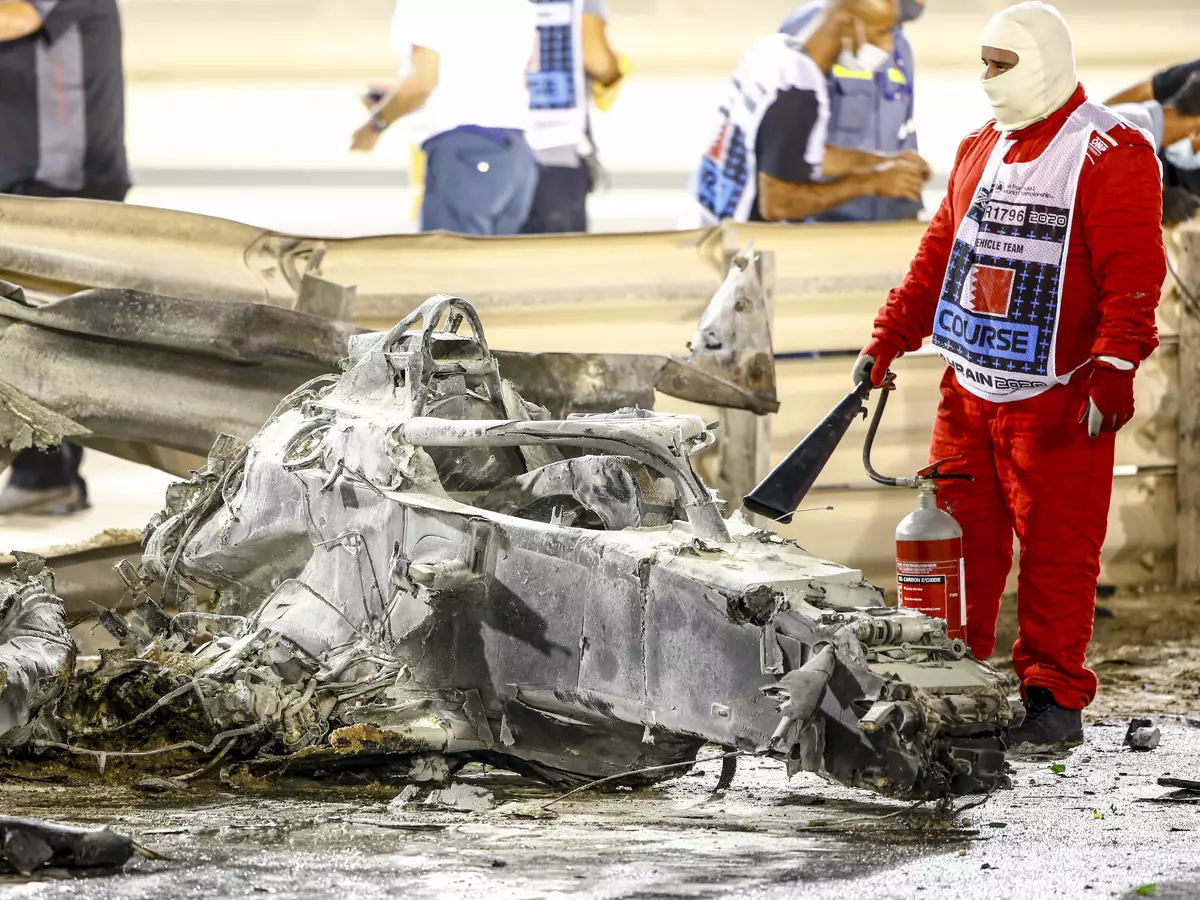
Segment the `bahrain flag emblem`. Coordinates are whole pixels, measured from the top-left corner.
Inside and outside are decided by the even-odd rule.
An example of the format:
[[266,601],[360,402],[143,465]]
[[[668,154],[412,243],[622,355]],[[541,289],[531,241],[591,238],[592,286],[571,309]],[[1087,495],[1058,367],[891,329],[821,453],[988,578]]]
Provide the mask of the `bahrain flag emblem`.
[[962,307],[978,314],[1001,318],[1008,316],[1013,284],[1014,273],[1012,269],[978,265],[973,265],[969,273],[962,298]]

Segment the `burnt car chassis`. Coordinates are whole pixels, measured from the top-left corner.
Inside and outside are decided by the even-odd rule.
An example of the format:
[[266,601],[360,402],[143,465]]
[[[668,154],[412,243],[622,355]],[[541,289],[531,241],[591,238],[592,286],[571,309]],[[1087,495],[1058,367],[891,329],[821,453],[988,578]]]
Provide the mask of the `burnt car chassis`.
[[[692,467],[692,456],[713,443],[713,431],[701,418],[632,408],[554,418],[507,381],[470,303],[438,295],[385,334],[346,330],[341,375],[319,374],[289,393],[248,440],[224,433],[213,445],[204,468],[169,490],[165,509],[147,525],[141,565],[117,568],[132,607],[124,614],[100,608],[99,619],[123,645],[79,669],[51,572],[26,555],[0,590],[0,737],[10,761],[93,758],[168,774],[229,759],[253,775],[364,772],[418,781],[443,780],[470,760],[489,762],[558,785],[691,761],[705,742],[786,761],[789,772],[805,770],[882,793],[926,797],[987,791],[1004,783],[1004,739],[1014,713],[1008,678],[973,658],[940,621],[889,607],[860,573],[823,560],[723,509]],[[63,434],[139,436],[95,417],[82,427],[61,397],[5,386],[6,428],[57,441]],[[712,308],[697,337],[713,354],[731,354]],[[744,257],[722,289],[729,301],[745,278]]]

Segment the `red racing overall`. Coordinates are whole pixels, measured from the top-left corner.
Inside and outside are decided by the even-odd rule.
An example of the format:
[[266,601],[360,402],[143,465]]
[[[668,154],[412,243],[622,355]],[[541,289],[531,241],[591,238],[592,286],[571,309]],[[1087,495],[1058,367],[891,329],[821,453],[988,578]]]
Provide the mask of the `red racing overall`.
[[1155,310],[1166,272],[1161,229],[1161,176],[1153,145],[1145,135],[1086,98],[1081,86],[1069,101],[1047,119],[1003,136],[989,124],[962,141],[943,202],[929,226],[903,285],[891,292],[875,323],[873,338],[901,352],[917,350],[928,335],[948,362],[931,443],[931,460],[962,455],[954,469],[972,473],[975,482],[946,482],[939,501],[963,525],[969,643],[976,657],[987,658],[994,652],[1000,599],[1012,562],[1012,536],[1015,529],[1021,551],[1018,594],[1019,635],[1012,654],[1021,685],[1048,688],[1062,708],[1082,709],[1094,698],[1098,679],[1084,664],[1093,625],[1096,586],[1112,488],[1115,434],[1090,438],[1080,416],[1087,402],[1094,358],[1103,357],[1139,364],[1157,347]]

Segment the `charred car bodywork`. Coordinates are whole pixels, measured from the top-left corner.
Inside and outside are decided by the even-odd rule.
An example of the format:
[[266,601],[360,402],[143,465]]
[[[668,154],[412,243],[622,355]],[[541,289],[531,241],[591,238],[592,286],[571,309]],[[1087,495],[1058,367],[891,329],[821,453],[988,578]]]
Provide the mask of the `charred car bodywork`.
[[[1004,734],[1012,718],[1008,678],[972,658],[938,620],[883,606],[881,594],[857,572],[817,558],[724,508],[692,468],[692,456],[713,442],[713,431],[698,417],[637,409],[553,418],[504,379],[472,306],[439,295],[388,332],[350,334],[342,374],[319,376],[290,393],[249,441],[222,435],[203,470],[169,490],[166,509],[147,527],[141,571],[119,570],[134,603],[131,613],[99,615],[124,647],[26,707],[8,736],[26,752],[145,756],[182,747],[204,758],[228,754],[265,770],[309,773],[381,768],[414,780],[441,779],[470,759],[494,762],[552,783],[566,783],[692,760],[705,742],[785,760],[790,771],[807,770],[885,793],[926,797],[990,790],[1004,781]],[[33,595],[41,582],[35,566],[5,591]]]

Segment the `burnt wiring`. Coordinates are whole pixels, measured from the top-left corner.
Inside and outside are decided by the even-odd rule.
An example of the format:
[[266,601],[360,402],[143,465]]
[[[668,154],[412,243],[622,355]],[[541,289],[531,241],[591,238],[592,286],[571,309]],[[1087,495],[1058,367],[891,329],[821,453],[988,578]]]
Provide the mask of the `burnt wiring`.
[[[348,536],[356,539],[356,546],[362,549],[369,565],[374,585],[374,593],[379,597],[379,620],[373,615],[368,605],[368,597],[370,593],[364,580],[361,561],[359,565],[359,575],[361,591],[360,598],[365,622],[372,626],[378,625],[385,632],[388,639],[394,642],[394,637],[391,633],[390,619],[386,618],[387,600],[382,589],[376,565],[367,540],[360,530],[352,529],[345,531],[330,539],[324,539],[313,515],[311,507],[311,500],[307,491],[302,490],[301,495],[306,516],[309,539],[314,548],[326,549],[331,546],[342,544]],[[369,640],[371,636],[362,632],[346,615],[335,609],[339,614],[363,640]],[[303,488],[304,482],[298,473],[292,472],[293,476],[297,478]],[[318,596],[324,602],[332,608],[332,603]],[[341,471],[349,472],[348,468]]]
[[87,729],[77,732],[78,736],[92,736],[112,733],[126,729],[146,719],[156,712],[167,707],[173,701],[193,691],[197,694],[200,701],[201,708],[204,708],[204,698],[200,690],[200,678],[190,679],[180,686],[159,698],[154,704],[131,719],[120,724],[93,729]]
[[589,782],[543,804],[541,808],[546,809],[574,795],[596,788],[605,784],[617,782],[631,777],[682,768],[687,768],[709,762],[729,760],[740,756],[751,755],[746,751],[737,750],[717,755],[674,763],[635,769],[602,778]]
[[989,791],[980,799],[968,802],[956,808],[951,806],[946,812],[953,818],[957,818],[965,812],[983,805],[991,799],[993,795],[994,791]]
[[[861,824],[867,825],[895,819],[900,820],[908,819],[930,803],[930,799],[926,798],[914,802],[897,810],[877,816],[858,816],[837,822],[837,827]],[[935,807],[931,811],[937,821],[953,823],[965,812],[987,803],[992,798],[994,791],[989,791],[981,798],[956,807],[951,804],[944,798],[938,800]],[[829,831],[828,826],[822,826],[822,830]]]
[[238,623],[239,624],[247,625],[252,621],[249,617],[237,615],[226,614],[222,614],[200,611],[193,611],[189,612],[178,612],[171,618],[196,618],[205,621]]
[[303,590],[327,607],[346,623],[350,628],[361,640],[369,642],[370,636],[362,631],[348,616],[331,601],[306,583],[297,578],[290,578],[280,582],[280,589],[285,585],[294,585]]
[[196,770],[177,776],[170,780],[182,783],[198,777],[210,771],[220,763],[243,735],[235,735],[229,739],[222,750],[212,759]]
[[[924,807],[930,801],[922,799],[896,810],[880,815],[869,815],[853,817],[837,822],[838,826],[845,826],[859,824],[868,824],[908,817]],[[821,827],[827,830],[826,825]]]
[[136,751],[102,751],[54,741],[35,739],[30,744],[37,748],[62,750],[78,755],[89,755],[97,758],[99,773],[104,774],[108,759],[143,757],[161,755],[184,749],[190,749],[203,754],[212,753],[224,741],[247,735],[255,734],[262,730],[259,724],[227,731],[220,733],[206,746],[194,741],[185,741],[150,750]]
[[223,501],[227,484],[236,476],[240,477],[248,452],[248,445],[243,445],[230,455],[226,462],[225,467],[207,492],[197,496],[193,505],[177,517],[184,526],[183,533],[176,545],[162,582],[164,589],[170,589],[181,581],[177,572],[186,544],[207,519],[221,505],[216,501]]

